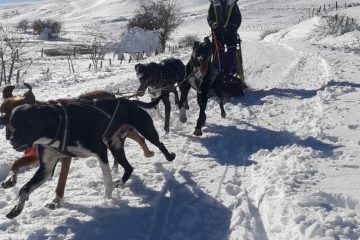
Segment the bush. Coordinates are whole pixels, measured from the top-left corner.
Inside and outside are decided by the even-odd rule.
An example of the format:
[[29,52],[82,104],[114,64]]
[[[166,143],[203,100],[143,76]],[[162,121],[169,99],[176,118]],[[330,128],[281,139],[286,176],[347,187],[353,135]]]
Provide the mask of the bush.
[[179,47],[185,48],[183,47],[191,47],[193,46],[195,41],[200,41],[199,37],[195,35],[187,34],[189,35],[186,35],[179,40]]
[[134,16],[130,19],[127,26],[128,30],[136,27],[141,28],[147,30],[156,30],[160,32],[160,39],[161,45],[163,50],[165,50],[166,42],[169,38],[171,33],[180,25],[182,21],[179,14],[179,9],[176,4],[168,0],[166,1],[153,1],[149,3],[145,2],[145,1],[141,3],[139,7],[135,12]]
[[23,30],[25,32],[26,32],[28,27],[29,27],[29,21],[25,19],[21,20],[17,25],[16,28]]
[[349,16],[336,14],[337,15],[331,16],[332,15],[324,16],[323,15],[322,20],[320,24],[317,28],[318,32],[319,30],[319,35],[325,35],[323,36],[332,35],[337,36],[342,35],[348,32],[351,32],[356,30],[360,30],[360,27],[356,19],[348,17]]
[[38,19],[39,20],[35,20],[32,25],[32,26],[34,33],[35,34],[39,35],[42,31],[43,33],[44,28],[44,24],[42,20]]
[[61,31],[62,26],[61,22],[55,20],[49,19],[48,19],[44,21],[40,19],[34,21],[32,26],[35,34],[39,35],[43,32],[45,28],[47,28],[49,32],[49,37],[50,39],[54,39],[58,38]]

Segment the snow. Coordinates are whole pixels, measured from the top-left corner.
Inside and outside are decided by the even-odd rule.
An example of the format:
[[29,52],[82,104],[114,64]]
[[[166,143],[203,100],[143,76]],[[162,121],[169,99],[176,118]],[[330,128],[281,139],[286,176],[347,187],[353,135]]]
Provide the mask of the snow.
[[149,31],[138,28],[132,28],[123,35],[120,40],[114,44],[114,53],[121,57],[125,53],[127,53],[135,55],[137,52],[142,53],[144,52],[149,54],[162,51],[161,50],[160,37],[160,33],[156,31]]
[[[202,138],[192,135],[198,114],[195,91],[189,93],[188,123],[180,124],[178,110],[173,106],[169,135],[163,131],[163,118],[153,110],[149,110],[161,139],[169,150],[178,154],[174,162],[168,163],[159,151],[148,143],[155,156],[145,160],[139,146],[130,140],[126,142],[125,151],[135,171],[124,188],[115,189],[112,200],[104,199],[104,186],[99,164],[95,158],[77,159],[72,160],[63,206],[51,211],[43,206],[52,200],[59,175],[59,166],[52,178],[31,194],[21,215],[13,220],[6,219],[5,215],[15,203],[19,190],[31,177],[38,167],[23,169],[18,177],[18,183],[13,189],[0,189],[0,239],[57,239],[192,240],[233,240],[346,239],[353,240],[360,239],[360,117],[359,112],[360,102],[359,87],[360,59],[356,31],[339,36],[317,36],[316,26],[322,21],[319,17],[303,18],[312,9],[334,1],[296,0],[239,0],[239,5],[243,15],[243,23],[240,31],[247,82],[250,88],[245,97],[240,99],[230,99],[225,106],[227,117],[222,120],[216,99],[210,99],[207,108],[207,121]],[[139,84],[134,71],[135,61],[120,64],[120,60],[114,60],[111,66],[105,57],[103,70],[88,69],[90,59],[80,56],[73,58],[75,74],[70,73],[66,57],[40,57],[41,47],[65,46],[79,41],[83,23],[98,24],[119,37],[124,33],[126,22],[139,1],[92,0],[50,1],[7,4],[0,9],[0,19],[4,13],[19,10],[20,14],[3,20],[2,24],[13,24],[24,18],[60,17],[64,23],[65,33],[61,36],[67,41],[51,42],[32,41],[30,55],[34,60],[23,80],[31,84],[38,100],[74,97],[87,91],[100,89],[128,95],[135,92]],[[180,37],[192,33],[202,37],[209,34],[206,17],[209,0],[186,0],[181,2],[184,22],[172,36],[171,43],[176,43]],[[6,177],[12,162],[23,154],[14,151],[3,136],[0,140],[0,181]],[[192,49],[184,48],[149,57],[141,62],[159,61],[169,57],[180,58],[185,64],[189,59]],[[338,10],[352,17],[360,17],[360,7]],[[258,39],[262,32],[269,29],[280,29],[276,33],[269,35],[263,40]],[[20,85],[13,93],[22,94],[27,90]],[[113,180],[119,179],[123,172],[113,172]],[[126,41],[132,46],[143,46],[135,41]],[[5,136],[5,129],[0,127],[0,135]],[[140,100],[149,101],[150,97],[146,95]],[[139,34],[148,41],[152,39]],[[338,1],[341,6],[346,1]]]

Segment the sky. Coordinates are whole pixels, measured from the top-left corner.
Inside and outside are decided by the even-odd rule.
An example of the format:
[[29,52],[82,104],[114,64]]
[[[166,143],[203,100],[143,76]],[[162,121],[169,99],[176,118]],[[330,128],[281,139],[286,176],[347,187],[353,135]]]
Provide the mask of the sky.
[[34,0],[0,0],[0,4],[7,3],[20,2],[24,2],[29,1],[27,2],[32,1]]

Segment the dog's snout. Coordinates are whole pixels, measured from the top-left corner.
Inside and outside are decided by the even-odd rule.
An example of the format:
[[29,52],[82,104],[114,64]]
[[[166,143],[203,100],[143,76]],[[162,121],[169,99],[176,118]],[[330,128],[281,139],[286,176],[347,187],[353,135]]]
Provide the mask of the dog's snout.
[[6,139],[9,140],[9,141],[12,146],[16,146],[17,144],[16,139],[12,136],[8,136],[10,137]]

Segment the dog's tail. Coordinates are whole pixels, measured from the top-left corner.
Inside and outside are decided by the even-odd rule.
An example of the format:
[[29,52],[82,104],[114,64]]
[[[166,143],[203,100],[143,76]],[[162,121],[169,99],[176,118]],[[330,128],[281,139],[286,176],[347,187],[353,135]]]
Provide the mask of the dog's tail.
[[162,99],[164,97],[169,95],[169,93],[165,93],[167,94],[164,94],[160,96],[153,101],[148,103],[136,100],[130,100],[138,106],[142,108],[149,109],[154,108]]

